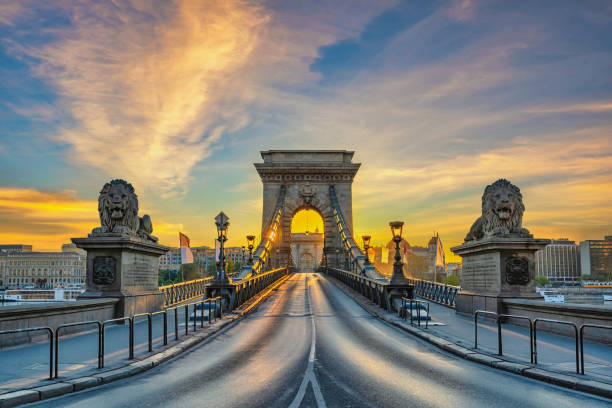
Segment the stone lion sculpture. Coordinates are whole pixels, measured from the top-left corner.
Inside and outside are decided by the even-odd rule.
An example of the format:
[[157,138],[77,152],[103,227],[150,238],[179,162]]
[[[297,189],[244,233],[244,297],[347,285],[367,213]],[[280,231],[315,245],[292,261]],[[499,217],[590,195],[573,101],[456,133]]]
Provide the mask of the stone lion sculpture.
[[482,197],[482,215],[475,221],[465,239],[467,241],[478,240],[491,237],[520,237],[531,238],[533,237],[527,229],[522,228],[522,217],[525,209],[522,199],[522,195],[519,188],[505,179],[500,179],[491,184],[486,187]]
[[134,236],[148,241],[157,242],[157,238],[152,236],[153,229],[150,217],[147,214],[142,217],[138,217],[138,200],[132,185],[124,180],[120,179],[115,179],[110,182],[105,184],[100,193],[98,201],[98,209],[101,223],[101,227],[95,228],[91,233],[98,234],[116,233],[124,235]]

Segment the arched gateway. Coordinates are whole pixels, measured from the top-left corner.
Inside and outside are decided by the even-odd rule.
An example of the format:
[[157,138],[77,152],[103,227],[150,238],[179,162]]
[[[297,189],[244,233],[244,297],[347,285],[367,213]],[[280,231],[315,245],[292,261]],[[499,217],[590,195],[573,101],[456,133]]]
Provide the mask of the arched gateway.
[[364,268],[363,255],[353,240],[352,203],[352,183],[361,164],[352,162],[354,152],[343,150],[270,150],[261,152],[263,163],[254,163],[263,183],[263,205],[261,242],[256,251],[254,265],[243,268],[239,277],[243,278],[255,273],[259,273],[265,266],[276,267],[296,264],[291,252],[291,222],[294,215],[302,209],[313,209],[322,216],[324,224],[324,253],[323,258],[327,265],[352,269],[358,268],[374,277],[379,275],[372,266]]

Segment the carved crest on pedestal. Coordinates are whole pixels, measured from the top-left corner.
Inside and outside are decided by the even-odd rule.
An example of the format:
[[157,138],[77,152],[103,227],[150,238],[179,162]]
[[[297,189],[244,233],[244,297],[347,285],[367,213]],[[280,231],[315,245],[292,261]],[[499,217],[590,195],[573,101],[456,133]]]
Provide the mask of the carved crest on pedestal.
[[510,256],[506,261],[506,266],[505,270],[506,274],[505,278],[507,283],[511,285],[526,285],[530,282],[529,267],[529,261],[526,257]]
[[94,258],[93,263],[93,275],[92,273],[93,282],[98,285],[109,285],[115,283],[116,273],[116,261],[114,257],[108,256],[99,256]]

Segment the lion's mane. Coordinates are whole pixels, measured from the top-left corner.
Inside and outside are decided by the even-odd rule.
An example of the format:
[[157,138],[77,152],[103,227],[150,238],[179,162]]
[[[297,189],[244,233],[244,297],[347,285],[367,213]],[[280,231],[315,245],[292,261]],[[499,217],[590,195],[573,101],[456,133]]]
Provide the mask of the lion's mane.
[[[482,197],[482,215],[475,221],[465,239],[465,241],[479,240],[485,238],[493,236],[504,236],[511,235],[523,237],[531,237],[528,230],[522,228],[522,219],[525,208],[522,199],[522,195],[519,188],[505,179],[500,179],[486,187]],[[495,194],[503,189],[507,189],[512,193],[513,209],[508,219],[501,219],[495,211],[495,202],[494,198]]]
[[[525,208],[522,199],[522,195],[519,188],[505,179],[500,179],[492,184],[487,186],[482,197],[482,213],[484,234],[487,235],[501,227],[511,231],[516,228],[520,228],[522,224],[522,219]],[[499,190],[506,188],[513,193],[512,199],[514,200],[514,210],[509,218],[505,220],[499,218],[493,210],[493,195]]]
[[[108,232],[114,232],[116,227],[127,227],[130,233],[137,233],[140,221],[138,215],[138,200],[132,185],[124,180],[120,179],[115,179],[110,182],[105,184],[100,192],[98,209],[102,226]],[[114,185],[121,185],[125,190],[127,197],[127,207],[125,210],[123,218],[119,220],[111,218],[111,203],[109,197],[109,192]]]

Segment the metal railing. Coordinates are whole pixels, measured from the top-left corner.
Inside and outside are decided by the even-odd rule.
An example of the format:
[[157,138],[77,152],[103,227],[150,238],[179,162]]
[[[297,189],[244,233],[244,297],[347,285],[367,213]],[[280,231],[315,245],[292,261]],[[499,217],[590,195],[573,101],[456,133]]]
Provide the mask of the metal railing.
[[49,327],[44,326],[42,327],[16,329],[0,331],[0,335],[7,334],[11,334],[27,332],[43,331],[47,331],[49,336],[48,338],[49,342],[49,379],[53,379],[53,357],[54,335],[54,330]]
[[511,318],[523,320],[527,320],[529,327],[529,333],[530,355],[530,363],[534,364],[534,351],[533,347],[534,341],[534,336],[533,325],[531,319],[525,316],[521,316],[509,314],[499,314],[496,319],[498,330],[498,355],[501,356],[503,355],[502,346],[502,334],[501,319],[506,318]]
[[537,353],[537,322],[544,322],[557,324],[568,325],[574,328],[575,339],[576,355],[576,373],[580,373],[579,356],[579,344],[578,327],[575,323],[549,319],[537,318],[533,320],[533,358],[534,364],[538,364]]
[[58,326],[55,330],[55,373],[54,378],[58,378],[59,368],[59,349],[60,329],[70,327],[86,325],[91,325],[95,324],[98,328],[98,369],[102,369],[102,365],[101,356],[102,356],[101,349],[101,337],[102,323],[99,321],[86,321],[84,322],[80,322],[65,324]]
[[133,318],[127,317],[121,317],[123,318],[110,319],[102,322],[100,337],[101,346],[100,347],[99,354],[100,368],[104,368],[105,346],[105,331],[106,325],[113,323],[115,324],[128,322],[129,326],[129,335],[128,348],[129,350],[128,359],[134,359],[134,322]]
[[206,290],[206,286],[213,281],[213,277],[209,277],[205,278],[199,279],[159,287],[159,289],[162,293],[164,298],[164,306],[170,306],[196,298],[204,295]]
[[415,287],[415,294],[433,301],[440,304],[455,308],[455,298],[461,287],[423,280],[413,280]]
[[474,314],[474,348],[477,349],[478,347],[478,318],[479,314],[493,315],[497,320],[498,314],[494,312],[480,310],[476,310]]
[[[327,267],[325,272],[366,297],[371,301],[387,311],[391,311],[395,308],[400,307],[400,304],[392,305],[392,294],[389,288],[389,282],[385,279],[372,279],[353,272],[335,268]],[[411,291],[412,286],[407,286],[405,292],[396,298],[401,302],[401,297],[406,297],[410,298],[412,294]]]
[[97,329],[97,369],[103,369],[105,364],[105,345],[107,337],[106,329],[110,324],[127,323],[129,328],[128,359],[134,359],[134,351],[135,323],[137,318],[147,316],[147,336],[148,352],[153,352],[153,316],[163,314],[163,343],[165,347],[168,343],[168,328],[167,317],[168,311],[175,310],[175,339],[179,340],[178,319],[178,308],[185,308],[185,334],[189,333],[189,307],[193,306],[193,314],[194,318],[193,331],[197,331],[197,309],[196,305],[200,305],[200,328],[204,328],[205,314],[204,304],[208,304],[208,323],[211,324],[223,316],[222,297],[215,297],[185,304],[154,313],[141,313],[128,317],[124,317],[100,321],[93,320],[59,325],[54,329],[50,327],[38,327],[0,331],[0,335],[40,331],[47,331],[49,335],[49,379],[59,378],[60,336],[62,329],[79,326],[96,325]]
[[584,329],[587,327],[602,329],[606,329],[608,330],[612,329],[612,326],[599,325],[595,324],[582,324],[579,329],[579,337],[580,351],[581,373],[583,375],[585,374],[584,363]]
[[[412,307],[413,303],[420,304],[426,304],[427,317],[425,321],[425,328],[428,329],[428,322],[430,318],[430,308],[428,302],[419,300],[402,297],[402,307],[400,312],[398,312],[399,317],[404,319],[404,321],[407,321],[407,314],[406,305],[408,301],[410,305],[410,324],[413,325],[413,309]],[[421,326],[421,308],[417,306],[417,314],[418,326]]]
[[279,279],[291,273],[288,267],[282,267],[255,275],[253,275],[243,280],[231,282],[232,288],[234,292],[234,300],[227,306],[231,309],[234,309],[242,305],[251,298]]

